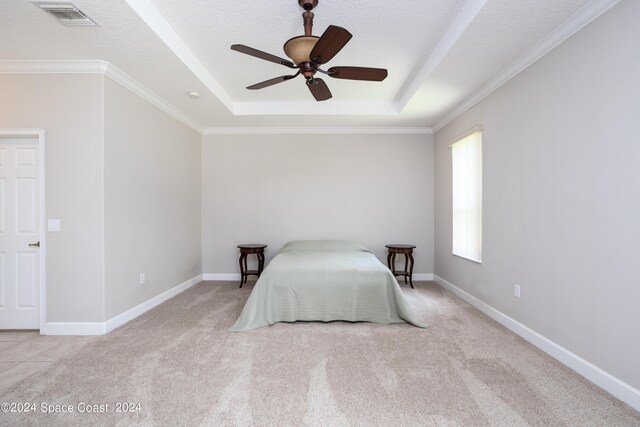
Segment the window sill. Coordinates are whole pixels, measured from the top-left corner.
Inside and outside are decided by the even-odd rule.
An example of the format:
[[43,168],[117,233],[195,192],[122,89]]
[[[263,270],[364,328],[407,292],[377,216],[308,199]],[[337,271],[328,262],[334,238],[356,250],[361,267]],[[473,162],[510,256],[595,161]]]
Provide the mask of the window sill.
[[470,258],[461,255],[455,254],[457,253],[452,253],[453,256],[466,260],[470,261],[477,264],[482,264],[482,262],[483,261]]

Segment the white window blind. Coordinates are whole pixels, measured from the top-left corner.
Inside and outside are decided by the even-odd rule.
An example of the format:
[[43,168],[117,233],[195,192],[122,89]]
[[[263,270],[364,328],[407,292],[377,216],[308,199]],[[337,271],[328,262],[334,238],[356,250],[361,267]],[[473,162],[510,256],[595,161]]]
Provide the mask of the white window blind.
[[452,154],[453,214],[453,240],[452,244],[453,254],[475,261],[481,262],[482,232],[482,140],[480,131],[476,131],[451,145]]

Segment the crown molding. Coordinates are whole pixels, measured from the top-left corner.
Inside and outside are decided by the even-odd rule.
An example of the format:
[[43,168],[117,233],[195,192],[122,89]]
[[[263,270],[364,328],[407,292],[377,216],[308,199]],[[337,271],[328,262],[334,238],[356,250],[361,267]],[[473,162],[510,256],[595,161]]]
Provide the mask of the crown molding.
[[100,60],[0,60],[0,73],[15,74],[85,74],[89,73],[104,74],[109,66],[108,62]]
[[[98,60],[63,61],[17,60],[0,60],[0,73],[78,74],[87,73],[103,74],[192,129],[202,134],[209,135],[256,134],[407,134],[433,134],[432,128],[427,127],[235,127],[203,128],[177,109],[119,69],[106,61]],[[290,110],[289,114],[298,114],[302,111],[306,111],[310,114],[319,114],[316,110],[307,106],[303,108],[295,102],[285,106],[281,103],[271,102],[264,103],[237,103],[240,108],[240,115],[257,114],[265,109],[270,111],[279,110],[281,114],[285,114],[285,110]],[[398,114],[396,103],[382,104],[342,102],[337,104],[336,114],[352,112],[354,108],[360,107],[364,110],[363,114]]]
[[203,128],[194,122],[183,113],[168,103],[151,91],[114,66],[110,64],[109,65],[106,70],[105,75],[140,97],[174,118],[198,133],[202,133]]
[[401,112],[397,102],[378,102],[356,101],[340,101],[332,100],[331,103],[310,101],[294,101],[284,102],[274,101],[252,102],[235,102],[234,107],[233,114],[238,116],[249,115],[259,116],[260,115],[368,115],[397,115]]
[[387,135],[429,135],[433,134],[433,130],[429,127],[222,127],[218,128],[206,128],[202,130],[203,135],[283,135],[287,134],[294,135],[319,134],[336,134],[353,135],[358,134],[362,135],[366,134]]
[[593,0],[561,24],[545,38],[518,58],[515,62],[498,74],[450,112],[433,127],[434,132],[438,132],[462,114],[506,83],[559,45],[602,14],[617,4],[620,0]]
[[109,77],[113,80],[156,107],[197,132],[202,134],[202,127],[197,124],[190,119],[183,113],[165,101],[154,93],[120,70],[108,62],[100,60],[85,60],[71,61],[67,60],[55,61],[27,60],[0,60],[0,73],[11,74],[103,74]]

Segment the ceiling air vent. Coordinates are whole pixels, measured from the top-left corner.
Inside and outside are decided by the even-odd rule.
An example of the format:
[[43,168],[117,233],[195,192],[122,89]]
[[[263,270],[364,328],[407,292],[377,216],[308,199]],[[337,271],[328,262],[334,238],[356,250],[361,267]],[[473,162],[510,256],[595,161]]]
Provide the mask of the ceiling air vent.
[[63,24],[69,26],[94,26],[98,24],[93,20],[72,3],[68,2],[46,2],[34,1],[33,3],[52,15]]

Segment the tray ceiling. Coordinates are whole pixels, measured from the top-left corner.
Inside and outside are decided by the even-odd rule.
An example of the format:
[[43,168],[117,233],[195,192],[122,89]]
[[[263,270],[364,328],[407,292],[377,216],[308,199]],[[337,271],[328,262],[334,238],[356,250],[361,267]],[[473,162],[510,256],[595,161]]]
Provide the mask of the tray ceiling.
[[[100,60],[108,62],[201,128],[240,127],[363,127],[425,127],[436,126],[487,88],[514,65],[541,46],[553,36],[560,42],[563,25],[574,31],[618,1],[612,0],[444,0],[433,1],[397,0],[321,0],[315,10],[314,35],[321,35],[329,24],[345,27],[354,37],[327,66],[367,66],[389,69],[389,77],[382,83],[352,81],[324,78],[333,93],[333,99],[319,103],[312,99],[301,77],[258,91],[245,90],[245,86],[289,73],[287,68],[232,51],[230,44],[241,43],[283,57],[282,46],[286,40],[303,33],[301,10],[296,0],[255,2],[195,0],[74,0],[75,4],[100,25],[89,28],[65,27],[27,0],[3,0],[0,4],[0,60],[25,60],[58,61]],[[200,92],[200,99],[192,99],[187,94],[191,91]]]

